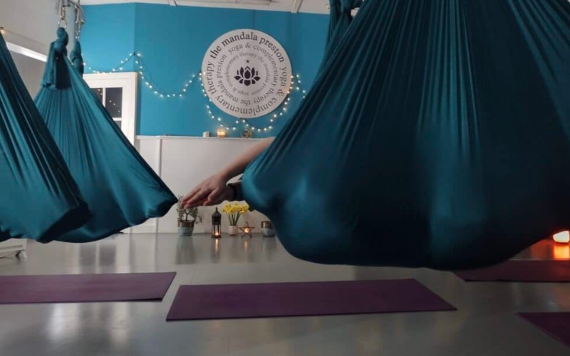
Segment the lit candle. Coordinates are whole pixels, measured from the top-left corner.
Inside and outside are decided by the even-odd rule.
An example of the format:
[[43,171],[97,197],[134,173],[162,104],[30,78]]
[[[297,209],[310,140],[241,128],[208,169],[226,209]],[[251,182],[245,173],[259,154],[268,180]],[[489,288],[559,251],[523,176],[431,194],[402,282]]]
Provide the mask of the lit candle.
[[217,132],[217,137],[223,138],[227,136],[227,134],[225,130],[223,129],[218,129]]
[[570,232],[568,231],[564,231],[553,235],[554,242],[555,241],[559,243],[569,243],[570,241]]
[[557,244],[553,246],[554,248],[553,253],[555,261],[556,260],[569,260],[570,258],[570,245],[565,245]]
[[221,232],[221,215],[216,206],[216,210],[212,216],[212,238],[220,238],[222,237]]

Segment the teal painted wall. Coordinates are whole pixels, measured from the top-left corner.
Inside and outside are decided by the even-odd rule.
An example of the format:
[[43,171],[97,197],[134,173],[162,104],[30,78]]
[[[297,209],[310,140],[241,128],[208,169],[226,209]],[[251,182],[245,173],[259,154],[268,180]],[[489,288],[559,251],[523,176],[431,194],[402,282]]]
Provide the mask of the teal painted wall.
[[[277,39],[287,51],[292,63],[294,73],[300,75],[302,89],[309,89],[317,72],[324,50],[328,21],[328,16],[322,15],[261,11],[137,4],[85,6],[86,22],[82,36],[84,58],[88,65],[94,69],[108,71],[114,68],[118,69],[120,61],[135,51],[141,54],[147,77],[162,92],[180,92],[191,77],[199,72],[205,51],[216,38],[231,30],[245,28],[256,29],[267,33]],[[184,97],[160,98],[141,81],[139,91],[139,120],[138,133],[142,135],[170,135],[201,136],[204,131],[215,132],[220,122],[210,119],[206,108],[207,100],[204,96],[197,76],[195,81]],[[255,134],[255,138],[275,135],[288,119],[301,100],[302,93],[294,91],[291,95],[290,109],[272,125],[268,117],[249,120],[251,124],[258,127],[273,125],[274,130]],[[222,117],[224,123],[235,125],[235,119],[214,108],[215,117]],[[138,69],[133,60],[122,66],[126,72]],[[230,136],[238,136],[244,127],[241,123],[236,131],[230,132]]]

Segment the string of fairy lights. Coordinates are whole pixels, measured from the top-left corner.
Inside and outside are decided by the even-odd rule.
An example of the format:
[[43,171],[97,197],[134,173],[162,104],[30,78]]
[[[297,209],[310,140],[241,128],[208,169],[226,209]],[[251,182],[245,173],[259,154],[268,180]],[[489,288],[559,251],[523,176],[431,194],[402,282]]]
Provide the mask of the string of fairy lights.
[[[205,108],[209,118],[212,120],[217,121],[216,126],[224,129],[228,131],[235,131],[241,126],[253,132],[266,132],[273,129],[275,121],[286,114],[291,103],[291,93],[296,91],[302,94],[302,99],[305,99],[307,92],[301,85],[300,74],[291,75],[291,83],[287,97],[277,111],[269,115],[269,125],[262,127],[251,125],[249,120],[237,118],[229,119],[225,117],[227,115],[216,112],[205,90],[202,80],[199,80],[201,87],[201,93],[206,99]],[[173,92],[165,91],[161,90],[152,79],[152,77],[144,62],[142,54],[138,52],[131,52],[125,59],[121,60],[119,65],[113,68],[109,71],[103,71],[95,69],[85,62],[84,66],[93,73],[100,74],[105,74],[121,72],[125,71],[125,65],[134,60],[134,69],[139,73],[141,81],[148,90],[161,99],[168,99],[181,98],[188,94],[189,89],[196,81],[196,77],[202,75],[202,72],[193,73],[185,81],[181,90]],[[230,125],[229,120],[233,121]]]

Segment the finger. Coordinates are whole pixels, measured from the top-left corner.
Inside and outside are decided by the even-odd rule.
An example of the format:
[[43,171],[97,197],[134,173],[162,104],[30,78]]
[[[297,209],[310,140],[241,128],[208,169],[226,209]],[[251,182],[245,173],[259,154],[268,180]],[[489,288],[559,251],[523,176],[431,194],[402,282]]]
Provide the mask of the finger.
[[223,190],[219,188],[216,188],[209,194],[204,204],[205,205],[211,205],[220,197]]
[[206,198],[202,198],[204,199],[201,199],[188,205],[189,206],[185,206],[186,209],[191,208],[202,206],[206,200]]
[[210,191],[206,190],[200,190],[195,194],[188,200],[186,201],[185,206],[189,206],[194,205],[199,201],[208,197]]
[[192,191],[182,198],[182,203],[186,203],[189,200],[196,194],[200,191],[201,187],[199,186],[198,186],[192,190]]

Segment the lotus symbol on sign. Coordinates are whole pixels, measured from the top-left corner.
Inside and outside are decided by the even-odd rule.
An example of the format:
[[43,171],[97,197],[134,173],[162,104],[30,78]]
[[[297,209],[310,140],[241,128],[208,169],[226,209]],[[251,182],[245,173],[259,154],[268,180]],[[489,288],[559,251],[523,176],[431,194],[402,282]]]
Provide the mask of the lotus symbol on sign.
[[240,84],[245,84],[243,85],[248,86],[254,84],[261,79],[259,76],[259,72],[255,70],[255,68],[251,68],[248,66],[244,67],[246,68],[241,67],[237,72],[237,74],[234,78],[239,81]]

